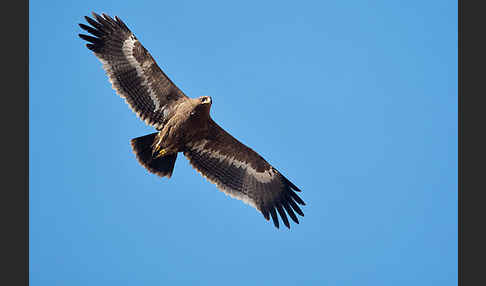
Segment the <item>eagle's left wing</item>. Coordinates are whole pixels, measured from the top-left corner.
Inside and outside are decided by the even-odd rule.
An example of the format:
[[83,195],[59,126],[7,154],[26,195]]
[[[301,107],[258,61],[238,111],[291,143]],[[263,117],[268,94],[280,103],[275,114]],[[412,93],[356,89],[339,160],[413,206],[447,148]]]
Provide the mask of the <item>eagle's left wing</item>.
[[304,217],[304,215],[298,204],[305,205],[304,201],[295,193],[301,191],[257,153],[237,140],[210,119],[210,126],[209,135],[201,140],[187,144],[184,154],[189,160],[192,166],[221,190],[232,197],[242,200],[260,211],[268,221],[271,215],[275,226],[279,227],[277,211],[286,227],[290,228],[286,212],[294,222],[299,223],[295,212]]
[[142,45],[122,20],[117,17],[114,19],[104,14],[100,15],[93,13],[94,18],[84,17],[91,26],[79,24],[81,28],[90,33],[93,36],[80,34],[81,38],[89,42],[86,46],[91,50],[102,63],[112,85],[118,94],[125,99],[134,112],[146,123],[158,129],[162,128],[164,124],[173,114],[175,104],[181,100],[187,99],[183,92],[171,81],[160,68],[150,54]]

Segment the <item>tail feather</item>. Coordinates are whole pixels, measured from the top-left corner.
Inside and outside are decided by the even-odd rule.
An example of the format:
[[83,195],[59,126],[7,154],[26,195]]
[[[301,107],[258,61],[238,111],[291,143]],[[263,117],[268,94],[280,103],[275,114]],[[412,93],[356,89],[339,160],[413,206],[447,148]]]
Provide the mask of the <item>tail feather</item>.
[[143,166],[149,171],[162,177],[166,177],[170,178],[172,174],[177,156],[177,153],[173,154],[169,154],[158,158],[153,158],[152,153],[152,145],[156,137],[157,133],[153,133],[147,135],[132,139],[131,141],[131,145],[139,163]]

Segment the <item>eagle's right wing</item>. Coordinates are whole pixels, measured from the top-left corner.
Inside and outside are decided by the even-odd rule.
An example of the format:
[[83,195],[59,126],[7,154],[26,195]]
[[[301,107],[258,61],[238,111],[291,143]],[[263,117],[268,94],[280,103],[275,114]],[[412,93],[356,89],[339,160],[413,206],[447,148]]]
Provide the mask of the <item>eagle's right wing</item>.
[[87,31],[95,37],[82,34],[78,35],[83,39],[89,42],[87,46],[103,64],[104,69],[109,77],[113,87],[120,96],[124,98],[132,109],[142,120],[158,129],[162,128],[167,119],[171,117],[173,110],[172,106],[178,101],[187,99],[183,92],[165,75],[149,53],[141,44],[119,17],[112,18],[104,14],[100,15],[93,13],[95,20],[89,17],[84,17],[92,27],[83,24],[79,24],[81,28]]

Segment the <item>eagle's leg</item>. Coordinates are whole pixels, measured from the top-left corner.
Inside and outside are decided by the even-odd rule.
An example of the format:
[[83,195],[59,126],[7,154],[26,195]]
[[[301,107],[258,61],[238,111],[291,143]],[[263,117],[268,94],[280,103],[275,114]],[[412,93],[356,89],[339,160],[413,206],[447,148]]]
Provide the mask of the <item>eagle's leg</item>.
[[152,157],[155,159],[172,154],[177,153],[178,149],[177,147],[180,140],[181,135],[174,131],[178,129],[177,126],[174,126],[169,122],[157,135],[152,147]]
[[174,144],[170,144],[170,137],[169,139],[167,135],[161,135],[160,132],[153,144],[152,149],[152,155],[153,159],[156,159],[173,153],[177,153],[177,149],[175,151]]

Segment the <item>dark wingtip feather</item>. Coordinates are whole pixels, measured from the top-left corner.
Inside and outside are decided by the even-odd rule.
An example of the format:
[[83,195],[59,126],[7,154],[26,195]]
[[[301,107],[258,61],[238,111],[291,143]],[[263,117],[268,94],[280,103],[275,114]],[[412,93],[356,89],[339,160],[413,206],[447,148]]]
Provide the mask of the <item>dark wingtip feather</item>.
[[287,217],[286,214],[282,208],[282,206],[281,205],[277,205],[276,207],[279,214],[283,221],[285,226],[289,229],[290,229],[290,225]]
[[100,31],[107,32],[103,29],[105,28],[99,23],[95,20],[87,16],[84,16],[85,20],[91,25]]
[[121,27],[127,31],[129,31],[129,30],[125,23],[117,16],[115,16],[115,20],[118,22]]
[[93,12],[92,13],[93,15],[97,21],[105,27],[105,29],[112,30],[113,30],[114,26],[107,20],[103,17]]
[[295,201],[301,205],[305,206],[306,205],[305,203],[295,192],[291,191],[289,192],[291,196]]
[[101,14],[106,20],[110,20],[113,21],[113,19],[108,15],[104,13],[101,13]]
[[87,48],[96,53],[101,53],[105,45],[106,37],[114,32],[118,30],[124,29],[114,20],[110,17],[103,13],[103,17],[92,11],[92,18],[88,16],[84,16],[85,19],[90,26],[81,23],[79,26],[84,30],[97,37],[92,37],[88,35],[80,34],[79,35],[81,38],[93,44],[87,45]]
[[99,18],[100,16],[100,15],[93,11],[91,13],[94,18]]
[[279,224],[278,217],[277,215],[274,207],[273,206],[270,210],[270,213],[272,217],[272,219],[276,228],[279,228]]
[[261,211],[264,217],[268,222],[269,219],[269,214],[268,210],[264,209],[261,210]]
[[118,24],[113,18],[108,15],[104,13],[102,13],[103,18],[107,21],[114,27],[118,26]]
[[82,29],[98,37],[102,37],[102,36],[106,35],[106,33],[100,30],[98,30],[84,24],[80,23],[81,24],[78,24]]
[[288,179],[284,176],[281,173],[281,176],[286,184],[296,191],[298,192],[302,192],[301,189],[300,189]]
[[94,52],[96,51],[96,46],[92,44],[86,44],[86,47],[90,50]]
[[298,205],[291,199],[289,199],[289,202],[291,206],[300,216],[304,217],[304,214]]
[[283,204],[284,207],[286,211],[294,222],[298,224],[299,224],[298,218],[297,217],[292,209],[289,205],[288,201],[285,201]]
[[100,43],[100,40],[101,39],[97,38],[90,36],[82,34],[78,34],[79,37],[89,42],[96,44]]

